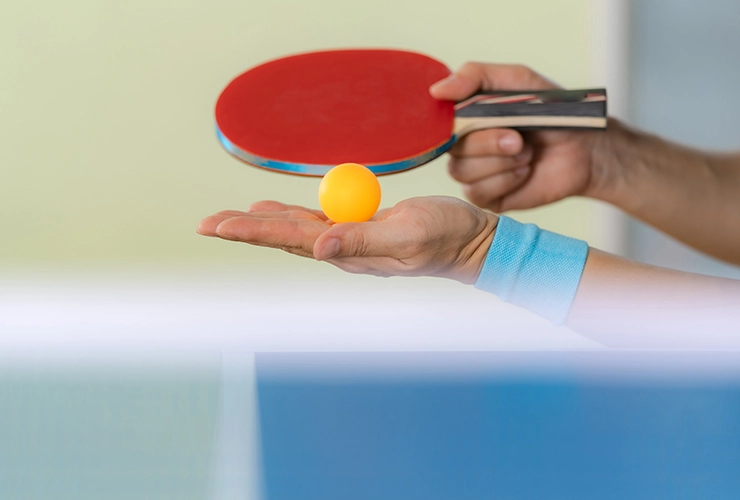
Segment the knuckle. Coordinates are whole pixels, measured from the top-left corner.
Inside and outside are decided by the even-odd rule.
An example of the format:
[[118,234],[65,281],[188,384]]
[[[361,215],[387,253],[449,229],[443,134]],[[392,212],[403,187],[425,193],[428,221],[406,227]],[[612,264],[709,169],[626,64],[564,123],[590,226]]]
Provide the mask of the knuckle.
[[515,76],[524,79],[529,79],[535,74],[533,70],[529,67],[525,65],[521,64],[513,64],[511,70]]
[[362,231],[354,231],[352,235],[351,245],[350,246],[352,254],[358,256],[363,256],[367,254],[368,244],[366,236]]
[[480,65],[481,64],[471,61],[466,61],[461,65],[460,70],[464,72],[477,71]]
[[558,88],[555,84],[528,66],[519,64],[514,64],[511,68],[514,77],[531,89],[550,88]]

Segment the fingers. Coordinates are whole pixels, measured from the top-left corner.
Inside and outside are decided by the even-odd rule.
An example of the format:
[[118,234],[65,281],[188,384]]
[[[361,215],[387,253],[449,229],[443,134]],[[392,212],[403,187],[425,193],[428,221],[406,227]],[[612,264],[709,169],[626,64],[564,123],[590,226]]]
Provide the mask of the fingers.
[[206,236],[221,236],[218,232],[219,226],[224,222],[230,219],[239,218],[245,218],[258,220],[261,219],[285,219],[317,221],[322,220],[312,213],[301,210],[288,210],[280,212],[250,212],[232,211],[223,211],[202,220],[197,229],[197,233]]
[[230,218],[247,215],[245,212],[228,210],[219,212],[202,220],[199,224],[196,231],[200,235],[213,237],[218,236],[216,233],[216,229],[221,222]]
[[450,152],[450,159],[448,163],[448,171],[455,180],[464,184],[463,190],[467,198],[477,206],[499,212],[500,208],[501,198],[520,188],[526,181],[531,172],[530,164],[534,156],[534,149],[532,145],[526,144],[522,135],[513,130],[501,129],[490,129],[473,133],[461,140]]
[[462,65],[458,71],[431,86],[430,93],[435,99],[459,101],[480,90],[541,90],[559,88],[554,83],[525,66],[506,64],[490,64],[469,62]]
[[513,156],[519,154],[524,146],[525,142],[520,133],[514,130],[508,129],[487,129],[474,132],[464,136],[451,148],[449,152],[451,156],[457,157],[494,156]]
[[347,223],[335,225],[317,238],[316,242],[313,248],[313,254],[317,260],[327,260],[339,257],[357,257],[386,256],[402,254],[408,241],[408,236],[399,224],[395,224],[387,218],[381,221],[371,221],[363,223]]
[[533,149],[527,145],[521,153],[513,157],[505,156],[474,157],[466,158],[450,157],[448,164],[448,171],[451,177],[459,182],[466,184],[473,183],[487,177],[516,169],[523,166],[529,165],[533,157]]
[[294,211],[303,211],[308,212],[318,217],[323,220],[328,220],[324,213],[322,211],[295,205],[289,205],[275,201],[265,200],[267,201],[259,201],[254,203],[248,208],[248,212],[271,212]]
[[472,183],[463,185],[463,191],[466,197],[474,204],[480,207],[490,209],[495,212],[500,212],[502,199],[525,183],[531,172],[531,166],[526,165],[495,175],[489,176]]
[[306,257],[313,257],[313,247],[319,235],[331,227],[330,223],[315,214],[300,207],[296,207],[272,202],[259,203],[251,208],[274,208],[279,210],[272,212],[257,212],[223,211],[202,220],[198,227],[198,233],[203,235],[247,243],[252,245],[276,248],[298,255]]
[[307,208],[295,205],[289,205],[275,201],[260,201],[252,204],[249,208],[247,212],[234,210],[229,210],[221,211],[211,216],[207,217],[200,222],[197,229],[197,233],[206,236],[219,237],[217,230],[218,226],[223,222],[231,218],[240,217],[283,219],[310,219],[324,221],[329,221],[322,211]]
[[304,220],[288,218],[263,218],[248,216],[230,218],[221,222],[216,229],[216,234],[221,238],[233,241],[239,241],[256,245],[273,247],[282,249],[286,248],[297,249],[306,254],[311,254],[316,238],[327,228],[319,224]]
[[[248,212],[228,210],[220,212],[204,219],[199,224],[197,232],[202,235],[243,242],[255,245],[277,248],[303,256],[314,257],[314,247],[318,248],[320,253],[315,256],[318,260],[326,260],[339,254],[346,255],[367,255],[390,254],[397,242],[403,239],[402,231],[386,227],[391,210],[386,209],[379,211],[373,221],[367,223],[332,225],[321,211],[308,209],[299,206],[289,205],[274,201],[261,201],[250,206]],[[338,228],[328,237],[324,238],[322,244],[316,244],[318,238],[332,227]],[[386,224],[381,227],[375,227],[379,224]]]

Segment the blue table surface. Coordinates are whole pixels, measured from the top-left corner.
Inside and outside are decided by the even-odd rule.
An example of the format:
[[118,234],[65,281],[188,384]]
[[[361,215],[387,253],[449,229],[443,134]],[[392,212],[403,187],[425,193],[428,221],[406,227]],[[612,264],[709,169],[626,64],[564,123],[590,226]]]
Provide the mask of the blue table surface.
[[290,353],[256,355],[263,495],[267,500],[398,499],[571,499],[740,498],[740,354],[725,352],[577,352],[509,353],[308,354]]

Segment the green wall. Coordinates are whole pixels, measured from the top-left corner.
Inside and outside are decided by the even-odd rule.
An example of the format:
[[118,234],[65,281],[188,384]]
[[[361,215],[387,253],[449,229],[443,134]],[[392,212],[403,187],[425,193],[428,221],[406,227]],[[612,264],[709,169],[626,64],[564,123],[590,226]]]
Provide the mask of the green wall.
[[[197,237],[194,230],[201,217],[222,209],[242,209],[258,199],[276,199],[315,206],[318,180],[283,176],[248,167],[223,153],[213,134],[212,108],[219,92],[233,76],[263,60],[294,52],[333,47],[401,47],[432,54],[454,68],[468,60],[526,63],[566,86],[596,85],[589,0],[507,2],[462,0],[454,3],[389,0],[358,2],[342,0],[201,1],[135,0],[120,2],[39,0],[34,2],[3,0],[0,15],[0,268],[59,266],[181,263],[199,265],[218,263],[309,265],[281,253]],[[461,189],[446,175],[445,158],[414,171],[382,179],[385,206],[408,197],[430,194],[462,195]],[[576,200],[519,215],[552,229],[598,242],[598,219],[588,202]]]

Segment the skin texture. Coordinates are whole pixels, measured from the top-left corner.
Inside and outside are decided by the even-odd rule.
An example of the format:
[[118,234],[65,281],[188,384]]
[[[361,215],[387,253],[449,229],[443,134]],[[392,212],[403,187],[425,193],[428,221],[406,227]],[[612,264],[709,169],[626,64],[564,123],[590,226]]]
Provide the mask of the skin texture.
[[[462,184],[466,196],[474,205],[497,212],[541,206],[573,195],[590,197],[611,203],[644,222],[705,253],[734,264],[740,264],[740,209],[737,201],[740,197],[740,154],[707,153],[671,143],[655,136],[634,130],[614,119],[610,119],[607,132],[593,131],[541,131],[521,133],[508,129],[495,129],[470,133],[451,149],[449,164],[450,175]],[[432,86],[430,93],[438,99],[460,100],[481,89],[543,90],[557,87],[548,80],[524,66],[468,63],[452,76]]]
[[[328,262],[346,271],[384,276],[437,276],[475,283],[495,234],[498,217],[492,213],[544,205],[571,196],[586,196],[606,201],[698,249],[731,263],[740,263],[740,155],[703,153],[630,129],[612,118],[607,132],[565,131],[542,131],[522,133],[505,128],[470,133],[450,151],[449,174],[463,184],[464,192],[473,205],[448,197],[427,197],[404,200],[393,208],[382,210],[368,223],[332,224],[321,211],[269,201],[255,203],[246,211],[224,211],[202,220],[197,231],[203,235],[280,249],[295,254]],[[740,347],[740,282],[686,273],[644,265],[591,249],[566,325],[606,345],[625,347]],[[557,88],[553,83],[523,66],[468,63],[453,75],[431,87],[430,94],[439,99],[460,100],[481,89],[531,90]]]
[[[592,156],[605,135],[598,131],[542,131],[521,133],[510,129],[489,129],[465,135],[451,150],[448,168],[451,176],[462,184],[465,195],[474,205],[497,212],[535,207],[554,202],[573,195],[586,195],[598,189],[602,174],[590,166],[595,164]],[[468,63],[450,77],[435,84],[429,91],[434,98],[459,101],[480,90],[542,90],[560,88],[552,82],[523,66]]]
[[198,227],[198,234],[280,249],[298,255],[328,262],[348,272],[385,276],[435,276],[455,279],[468,284],[475,283],[493,238],[498,217],[478,209],[458,199],[449,197],[425,197],[404,200],[392,208],[379,211],[370,222],[334,224],[320,211],[273,201],[264,201],[253,204],[246,212],[224,211],[204,219]]
[[610,181],[599,193],[598,198],[611,203],[637,218],[700,251],[730,263],[740,266],[740,154],[703,152],[672,143],[655,136],[635,131],[616,122],[609,136],[608,151],[599,153],[610,174]]
[[566,323],[572,329],[608,346],[624,348],[740,348],[740,282],[732,280],[676,271],[635,262],[590,248],[580,285]]

